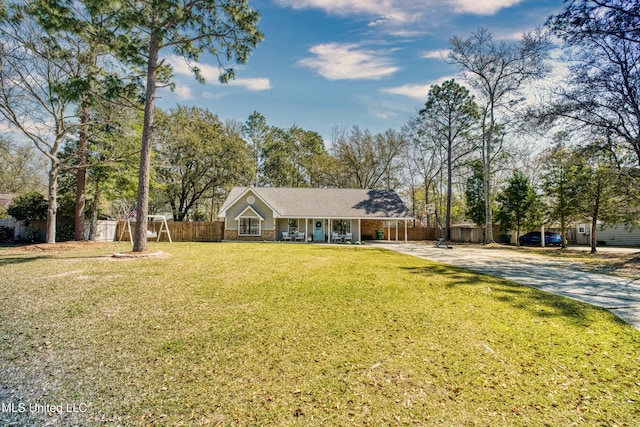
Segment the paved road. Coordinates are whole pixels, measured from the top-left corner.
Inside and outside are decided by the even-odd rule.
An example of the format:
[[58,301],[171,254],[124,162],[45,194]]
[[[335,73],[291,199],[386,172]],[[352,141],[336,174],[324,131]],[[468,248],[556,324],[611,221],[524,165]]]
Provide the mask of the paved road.
[[435,248],[432,244],[383,242],[372,242],[373,245],[422,258],[440,262],[507,279],[523,285],[532,287],[608,309],[622,319],[640,329],[640,281],[632,279],[578,271],[571,269],[570,260],[550,260],[549,258],[529,255],[503,249],[495,250],[478,247],[460,245],[449,249],[443,248]]

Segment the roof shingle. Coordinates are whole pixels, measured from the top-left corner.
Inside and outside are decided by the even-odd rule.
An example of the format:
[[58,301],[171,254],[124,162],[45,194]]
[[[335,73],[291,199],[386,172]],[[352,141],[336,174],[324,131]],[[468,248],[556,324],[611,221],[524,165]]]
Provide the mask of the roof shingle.
[[[408,219],[412,218],[411,214],[396,192],[392,190],[358,189],[329,189],[307,188],[254,187],[250,189],[272,207],[277,215],[281,217],[300,218],[353,218]],[[223,212],[248,190],[248,187],[234,187],[220,210]]]

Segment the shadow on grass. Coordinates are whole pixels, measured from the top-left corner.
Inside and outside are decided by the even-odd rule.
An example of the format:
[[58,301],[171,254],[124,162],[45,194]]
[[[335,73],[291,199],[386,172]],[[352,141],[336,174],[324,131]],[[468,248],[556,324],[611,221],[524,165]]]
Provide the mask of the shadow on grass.
[[0,266],[4,266],[22,264],[42,260],[67,260],[74,259],[78,260],[87,259],[98,259],[108,257],[112,254],[82,255],[63,256],[56,254],[56,255],[47,253],[33,254],[34,253],[23,256],[17,256],[13,255],[9,256],[4,256],[0,255]]
[[[583,326],[591,322],[590,313],[597,311],[607,312],[607,310],[593,305],[550,293],[529,286],[523,285],[485,273],[477,272],[457,267],[435,264],[428,267],[399,267],[404,270],[427,278],[433,275],[445,277],[450,281],[445,287],[476,286],[490,289],[489,295],[495,300],[509,305],[519,310],[525,311],[531,316],[545,319],[556,318],[571,322],[576,325]],[[622,319],[612,315],[612,319],[621,324],[627,324]]]
[[0,266],[3,266],[15,264],[23,264],[34,261],[44,258],[50,258],[50,256],[27,256],[23,257],[13,256],[0,256]]

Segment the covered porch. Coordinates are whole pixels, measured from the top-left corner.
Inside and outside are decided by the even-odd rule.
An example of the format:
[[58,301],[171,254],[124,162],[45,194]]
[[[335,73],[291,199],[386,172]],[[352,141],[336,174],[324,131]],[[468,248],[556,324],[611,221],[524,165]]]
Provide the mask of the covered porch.
[[359,218],[277,218],[276,223],[276,239],[280,241],[315,243],[354,243],[366,240],[375,240],[379,238],[378,233],[381,232],[387,241],[391,241],[391,235],[395,236],[395,241],[408,241],[408,219],[394,219],[374,220]]

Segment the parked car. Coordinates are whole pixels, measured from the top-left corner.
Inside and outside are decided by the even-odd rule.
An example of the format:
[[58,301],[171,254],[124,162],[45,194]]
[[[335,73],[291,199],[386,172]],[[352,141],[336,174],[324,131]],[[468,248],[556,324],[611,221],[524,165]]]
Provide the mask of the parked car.
[[[520,236],[520,245],[541,245],[541,232],[537,231],[532,232]],[[545,246],[561,246],[562,242],[562,234],[546,231],[545,234]]]

